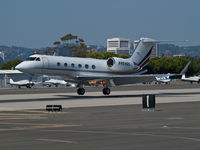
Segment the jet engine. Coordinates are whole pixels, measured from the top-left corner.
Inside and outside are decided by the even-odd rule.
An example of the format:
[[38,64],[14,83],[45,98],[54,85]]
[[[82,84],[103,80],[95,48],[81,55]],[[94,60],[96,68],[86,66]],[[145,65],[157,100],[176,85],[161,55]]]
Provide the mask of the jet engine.
[[108,68],[111,70],[115,72],[131,72],[137,67],[134,67],[133,63],[128,59],[119,58],[115,57],[110,57],[109,59],[108,57],[107,64]]

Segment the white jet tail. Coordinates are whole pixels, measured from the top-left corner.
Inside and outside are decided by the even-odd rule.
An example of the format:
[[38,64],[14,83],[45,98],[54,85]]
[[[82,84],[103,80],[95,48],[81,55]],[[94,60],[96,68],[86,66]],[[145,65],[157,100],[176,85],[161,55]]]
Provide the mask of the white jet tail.
[[182,74],[181,80],[182,78],[182,80],[186,79],[185,74]]
[[129,59],[131,59],[131,60],[134,64],[138,66],[138,70],[142,70],[143,67],[147,65],[150,58],[151,53],[156,43],[158,43],[160,42],[149,38],[141,38],[139,41],[139,42],[133,54]]
[[154,47],[156,43],[165,42],[185,42],[188,40],[180,41],[175,41],[159,40],[159,41],[149,38],[140,38],[139,42],[132,56],[129,58],[131,62],[133,62],[137,67],[138,65],[138,71],[142,70],[144,66],[145,67],[148,64],[153,48]]
[[10,78],[9,83],[11,83],[11,84],[15,82]]

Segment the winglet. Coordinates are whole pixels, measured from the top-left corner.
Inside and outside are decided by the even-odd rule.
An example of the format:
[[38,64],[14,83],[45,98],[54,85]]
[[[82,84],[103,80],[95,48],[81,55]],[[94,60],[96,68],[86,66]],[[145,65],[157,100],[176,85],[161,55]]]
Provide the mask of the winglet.
[[189,64],[190,66],[191,61],[189,61],[184,68],[180,73],[180,75],[182,75],[186,73],[188,69]]

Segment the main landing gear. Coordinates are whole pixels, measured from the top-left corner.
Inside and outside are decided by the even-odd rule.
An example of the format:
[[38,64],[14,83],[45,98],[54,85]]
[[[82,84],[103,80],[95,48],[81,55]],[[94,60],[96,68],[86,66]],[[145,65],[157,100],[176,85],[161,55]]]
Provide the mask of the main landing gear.
[[77,90],[77,94],[80,95],[84,95],[85,93],[85,89],[83,88],[78,88]]
[[109,95],[111,91],[110,89],[106,87],[106,89],[105,87],[102,91],[104,95]]
[[[83,88],[78,88],[77,90],[77,94],[80,95],[84,95],[85,93],[85,89]],[[104,87],[102,91],[104,95],[109,95],[111,91],[110,89],[106,87],[105,89]]]

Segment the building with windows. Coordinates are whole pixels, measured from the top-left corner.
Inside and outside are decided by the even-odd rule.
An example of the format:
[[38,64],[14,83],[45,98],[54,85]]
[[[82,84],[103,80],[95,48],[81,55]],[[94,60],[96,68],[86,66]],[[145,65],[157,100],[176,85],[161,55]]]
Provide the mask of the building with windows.
[[[158,48],[158,44],[155,44],[153,47],[151,55],[151,58],[155,57],[159,57]],[[134,43],[134,51],[137,46],[139,42],[139,40],[135,40]]]
[[107,39],[107,52],[112,52],[116,54],[123,55],[129,55],[130,53],[130,41],[129,39],[121,38],[113,38],[111,39]]

